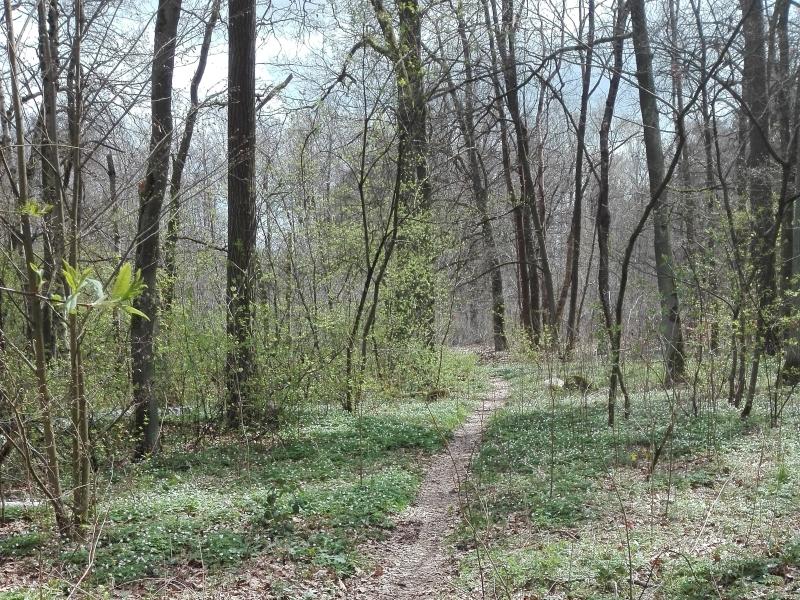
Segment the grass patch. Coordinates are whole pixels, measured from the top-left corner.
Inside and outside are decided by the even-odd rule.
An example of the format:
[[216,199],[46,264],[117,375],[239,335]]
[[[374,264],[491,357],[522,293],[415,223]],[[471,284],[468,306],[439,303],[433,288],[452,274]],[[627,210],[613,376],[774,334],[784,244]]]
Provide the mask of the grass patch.
[[706,559],[680,564],[665,578],[665,593],[667,597],[683,600],[702,600],[706,598],[723,596],[732,599],[744,599],[757,597],[790,598],[789,594],[782,596],[776,590],[784,587],[787,576],[793,580],[800,565],[800,536],[781,547],[775,548],[772,552],[754,555],[742,552],[738,552],[731,556],[723,557],[717,556],[710,560]]

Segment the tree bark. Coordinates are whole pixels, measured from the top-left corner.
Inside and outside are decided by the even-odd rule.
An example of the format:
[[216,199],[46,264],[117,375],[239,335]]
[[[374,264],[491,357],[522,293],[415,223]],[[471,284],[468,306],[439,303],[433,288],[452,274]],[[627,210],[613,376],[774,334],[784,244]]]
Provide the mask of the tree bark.
[[[61,262],[65,255],[64,206],[59,164],[57,113],[58,43],[58,11],[56,3],[37,0],[37,7],[40,74],[42,79],[42,119],[40,152],[41,156],[42,201],[53,209],[45,216],[46,230],[44,254],[46,259],[43,265],[44,279],[51,287],[53,281],[60,280]],[[43,309],[45,346],[49,359],[57,353],[58,328],[57,318],[52,307],[45,305]]]
[[[52,400],[49,389],[42,307],[39,297],[39,275],[35,270],[36,260],[30,216],[24,207],[29,198],[29,191],[25,161],[25,144],[22,108],[18,82],[18,70],[16,40],[14,30],[12,9],[10,0],[4,0],[8,59],[10,70],[11,104],[16,132],[17,174],[18,182],[16,187],[21,224],[21,240],[26,267],[27,312],[30,323],[31,341],[34,353],[34,368],[39,406],[42,415],[43,433],[43,465],[44,477],[40,478],[31,473],[53,508],[56,526],[61,535],[71,536],[73,532],[72,524],[69,518],[61,487],[58,451],[52,412]],[[29,471],[33,468],[29,462]]]
[[[526,334],[535,345],[540,342],[541,322],[539,318],[538,279],[531,283],[529,266],[535,260],[535,256],[529,256],[528,251],[529,244],[526,235],[524,205],[517,200],[513,182],[513,171],[510,144],[510,136],[507,123],[505,105],[505,94],[498,73],[502,71],[502,59],[498,57],[497,45],[499,34],[494,3],[490,9],[489,0],[481,0],[487,33],[492,67],[489,73],[495,95],[495,107],[500,129],[501,152],[503,176],[507,197],[512,209],[512,219],[514,234],[514,247],[516,255],[516,269],[520,317],[520,321]],[[538,292],[533,298],[531,292]],[[535,264],[532,272],[536,273]]]
[[[674,272],[674,263],[670,231],[671,224],[666,206],[666,193],[662,193],[654,210],[654,247],[661,316],[661,334],[664,345],[665,363],[665,383],[669,386],[683,377],[685,365],[683,336],[681,326],[679,301]],[[664,160],[650,44],[644,0],[630,0],[630,9],[637,70],[636,76],[638,85],[651,198],[655,198],[665,178]]]
[[429,346],[433,343],[435,319],[435,291],[431,224],[430,217],[432,194],[428,170],[427,97],[425,89],[425,71],[422,60],[422,21],[423,11],[418,0],[408,0],[397,3],[397,28],[381,0],[370,0],[385,42],[382,51],[394,64],[397,96],[398,159],[397,166],[401,176],[400,219],[402,231],[397,241],[397,265],[402,271],[400,289],[395,290],[390,304],[396,303],[396,314],[400,319],[394,328],[394,336],[415,339]]
[[464,99],[462,105],[455,92],[455,86],[450,85],[460,128],[465,142],[469,164],[470,180],[478,214],[481,221],[481,229],[491,280],[491,295],[492,299],[491,316],[494,347],[498,351],[506,350],[508,346],[505,330],[505,306],[502,275],[491,217],[488,208],[488,191],[477,146],[474,109],[474,96],[473,71],[470,46],[467,34],[461,2],[457,10],[458,32],[462,47],[464,67]]
[[574,203],[572,219],[572,262],[568,267],[571,272],[571,286],[567,327],[567,340],[566,349],[568,353],[572,351],[576,340],[579,315],[577,313],[577,303],[579,283],[579,269],[582,213],[583,181],[583,167],[587,114],[590,91],[595,27],[594,20],[595,7],[594,0],[588,0],[587,16],[588,22],[587,45],[582,76],[582,85],[579,120],[576,134],[577,140],[575,171]]
[[[529,213],[532,221],[537,244],[536,251],[542,276],[548,321],[552,335],[556,335],[556,312],[552,273],[547,252],[543,223],[538,212],[535,208],[535,189],[531,170],[527,129],[524,123],[519,102],[519,87],[515,54],[515,26],[512,1],[503,0],[502,11],[502,27],[498,40],[505,84],[505,98],[510,117],[515,129],[518,167],[521,178],[521,193],[523,204],[533,207]],[[492,8],[495,13],[495,23],[497,23],[495,1],[492,0]]]
[[163,201],[167,183],[173,126],[172,107],[172,90],[177,29],[180,15],[181,0],[159,0],[156,18],[151,84],[151,129],[150,152],[145,180],[140,192],[140,207],[137,234],[135,240],[135,269],[141,272],[143,283],[147,286],[134,303],[135,308],[143,312],[148,318],[133,315],[131,321],[132,386],[135,406],[134,425],[138,440],[135,452],[137,459],[156,452],[159,444],[159,407],[155,389],[154,341],[159,315],[157,276],[160,251],[159,236]]
[[776,347],[775,327],[773,311],[776,296],[775,255],[776,223],[772,205],[772,189],[769,171],[769,136],[770,118],[769,109],[764,11],[763,0],[741,0],[744,39],[743,58],[742,97],[748,108],[746,172],[747,197],[750,203],[752,236],[750,246],[751,260],[754,272],[757,308],[756,337],[746,399],[741,414],[742,418],[748,418],[752,409],[762,354],[774,354]]
[[623,0],[622,5],[618,7],[614,30],[615,39],[612,48],[614,62],[599,135],[600,151],[600,178],[597,213],[598,245],[598,292],[610,349],[611,366],[609,380],[608,413],[608,426],[614,425],[617,388],[620,378],[621,331],[615,328],[612,315],[611,302],[609,254],[609,237],[611,220],[609,178],[611,161],[610,134],[620,82],[622,75],[624,42],[622,38],[626,25],[628,13],[627,3]]
[[228,350],[226,371],[228,398],[227,418],[230,425],[240,424],[244,412],[250,407],[252,379],[255,369],[252,343],[255,287],[254,276],[254,260],[257,222],[256,205],[255,164],[256,124],[255,113],[255,66],[256,10],[255,0],[231,0],[229,4],[228,121],[228,189],[227,332],[230,346]]

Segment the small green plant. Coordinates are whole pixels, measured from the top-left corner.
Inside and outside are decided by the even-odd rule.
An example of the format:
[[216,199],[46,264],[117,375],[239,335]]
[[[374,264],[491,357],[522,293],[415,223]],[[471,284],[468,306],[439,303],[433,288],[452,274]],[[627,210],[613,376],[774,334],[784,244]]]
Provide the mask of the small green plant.
[[48,536],[40,532],[30,532],[26,533],[13,534],[6,537],[0,538],[0,557],[4,556],[9,557],[13,556],[17,557],[35,555],[48,540]]

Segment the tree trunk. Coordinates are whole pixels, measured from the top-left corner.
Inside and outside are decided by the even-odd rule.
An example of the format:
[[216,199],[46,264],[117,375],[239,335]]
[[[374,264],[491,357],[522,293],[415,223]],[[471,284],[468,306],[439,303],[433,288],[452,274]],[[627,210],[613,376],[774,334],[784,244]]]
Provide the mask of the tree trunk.
[[609,196],[609,181],[611,152],[609,139],[619,87],[622,75],[624,41],[621,36],[624,32],[627,20],[628,7],[626,2],[618,11],[614,26],[613,58],[614,62],[599,135],[600,149],[600,178],[597,214],[598,244],[598,291],[609,345],[611,364],[609,383],[608,410],[608,426],[614,425],[617,388],[620,372],[621,333],[615,330],[611,306],[609,251],[609,239],[611,218]]
[[[683,338],[680,317],[680,309],[674,269],[670,230],[671,225],[665,199],[666,193],[662,193],[654,210],[654,245],[657,279],[661,312],[661,334],[665,349],[665,384],[670,385],[683,377],[685,367]],[[664,160],[650,44],[644,0],[630,0],[630,9],[637,70],[636,74],[638,85],[651,198],[655,198],[665,178]]]
[[[501,150],[503,174],[507,197],[512,208],[512,218],[515,242],[517,283],[519,294],[520,321],[524,330],[534,344],[539,344],[541,326],[538,317],[538,302],[534,306],[531,291],[535,288],[530,281],[528,264],[534,257],[528,257],[525,234],[523,206],[517,202],[513,182],[510,142],[505,110],[504,93],[498,74],[502,67],[498,55],[496,43],[497,39],[495,24],[490,13],[489,0],[482,0],[484,19],[488,37],[492,65],[490,75],[495,95],[495,106],[500,127]],[[538,293],[538,282],[535,289]]]
[[[91,501],[90,496],[90,467],[89,408],[84,386],[81,341],[82,324],[78,320],[77,311],[72,311],[67,317],[70,363],[70,382],[69,389],[71,405],[72,433],[73,437],[72,450],[73,503],[72,510],[74,537],[83,540],[85,528],[88,522]],[[85,27],[83,0],[75,0],[74,5],[75,32],[70,55],[68,78],[68,108],[72,169],[72,202],[70,207],[68,264],[75,270],[79,270],[80,215],[83,193],[83,161],[81,128],[83,119],[83,78],[81,58],[81,44]]]
[[[524,123],[519,102],[519,89],[515,51],[515,27],[512,3],[508,0],[503,0],[502,13],[502,28],[499,40],[500,53],[505,81],[506,101],[510,117],[515,129],[518,167],[521,175],[521,192],[523,203],[535,208],[535,191],[530,162],[527,130]],[[547,252],[544,231],[544,225],[537,210],[533,209],[530,212],[537,244],[536,249],[540,266],[547,310],[548,324],[552,330],[552,335],[556,334],[556,316],[555,297],[553,291],[553,280]],[[492,8],[496,14],[495,1],[492,0]]]
[[750,246],[751,260],[755,275],[757,314],[755,342],[746,399],[741,414],[742,418],[748,418],[752,409],[762,354],[773,355],[776,347],[773,307],[776,297],[775,255],[776,225],[772,205],[772,190],[769,171],[769,112],[764,9],[762,0],[741,0],[744,42],[743,56],[742,95],[749,111],[747,130],[748,151],[745,166],[747,191],[750,207],[752,236]]
[[[26,298],[32,345],[34,352],[34,368],[43,433],[43,465],[44,477],[40,478],[31,473],[53,508],[56,526],[61,535],[71,536],[73,532],[72,524],[69,518],[61,487],[58,452],[51,406],[52,402],[48,382],[47,361],[43,323],[42,304],[39,298],[39,275],[35,270],[36,260],[30,216],[26,210],[22,210],[29,197],[27,174],[25,166],[25,144],[22,107],[18,83],[18,71],[16,41],[14,32],[12,8],[10,0],[4,0],[8,59],[10,70],[11,99],[16,131],[17,173],[17,195],[21,224],[21,239],[26,267]],[[27,460],[30,472],[34,467]]]
[[783,214],[782,233],[782,285],[784,308],[789,324],[785,336],[785,354],[780,383],[794,385],[800,382],[800,327],[797,322],[800,312],[800,220],[800,201],[797,196],[800,191],[800,144],[797,131],[792,135],[792,123],[797,128],[800,124],[800,72],[794,79],[795,91],[794,112],[791,107],[790,70],[789,16],[790,0],[782,0],[776,4],[779,53],[779,84],[778,100],[782,151],[786,160],[782,176],[781,210]]
[[577,140],[575,171],[574,204],[572,219],[572,263],[566,267],[571,271],[571,287],[567,325],[567,352],[571,352],[574,346],[577,335],[578,322],[577,305],[579,282],[579,268],[581,233],[583,182],[583,164],[585,148],[585,139],[588,104],[590,92],[594,37],[595,28],[594,19],[595,5],[593,0],[588,0],[587,18],[588,23],[587,46],[582,76],[582,85],[579,120],[576,134]]
[[169,191],[169,197],[167,233],[164,245],[164,265],[167,277],[163,292],[163,309],[166,313],[171,309],[174,299],[175,286],[177,275],[176,253],[177,239],[180,223],[181,192],[183,173],[191,144],[200,106],[198,95],[198,89],[205,71],[213,32],[219,17],[220,0],[211,0],[211,12],[206,23],[197,66],[190,85],[190,105],[183,134],[180,141],[178,151],[173,160]]
[[250,406],[252,378],[255,369],[252,343],[255,284],[254,280],[254,260],[257,222],[256,205],[255,164],[256,124],[255,113],[255,66],[256,10],[255,0],[231,0],[229,4],[228,121],[228,191],[227,332],[230,346],[228,350],[226,371],[228,396],[227,418],[230,425],[241,423],[243,412]]
[[159,0],[156,22],[151,85],[151,129],[150,152],[145,180],[140,193],[140,209],[135,248],[135,269],[141,272],[143,282],[147,286],[134,303],[135,308],[143,312],[148,318],[133,315],[131,321],[132,382],[135,408],[134,417],[136,434],[138,438],[135,456],[139,458],[157,452],[160,427],[158,401],[155,391],[154,340],[159,314],[157,277],[160,249],[160,221],[169,168],[169,156],[171,145],[173,124],[172,113],[172,90],[177,29],[180,15],[181,0]]
[[[46,229],[44,254],[46,259],[43,264],[44,279],[51,288],[54,281],[60,280],[61,262],[65,255],[65,244],[62,183],[60,175],[58,141],[57,111],[58,45],[58,18],[57,5],[51,1],[47,7],[45,0],[37,0],[37,7],[40,74],[42,78],[42,103],[41,152],[42,201],[53,208],[45,217]],[[58,334],[57,318],[52,307],[46,304],[43,308],[43,327],[45,338],[45,346],[49,359],[56,354]]]
[[422,61],[422,10],[417,0],[409,0],[397,3],[397,29],[392,23],[392,19],[381,0],[371,0],[375,14],[384,37],[386,55],[394,64],[397,95],[398,158],[397,167],[401,175],[400,219],[402,231],[397,241],[397,265],[402,271],[403,282],[395,293],[400,321],[394,329],[397,336],[414,338],[430,346],[433,342],[435,318],[435,291],[431,224],[430,220],[431,200],[431,187],[428,170],[427,101],[425,89],[425,72]]
[[502,351],[507,349],[508,345],[505,332],[505,308],[502,275],[491,217],[488,208],[488,189],[484,178],[477,146],[474,112],[474,85],[470,46],[466,31],[466,25],[463,15],[461,3],[456,11],[458,22],[458,32],[462,47],[464,66],[464,102],[460,103],[455,92],[455,86],[450,85],[459,123],[466,146],[469,164],[470,178],[478,215],[481,220],[481,230],[490,272],[492,305],[491,310],[493,339],[495,350]]
[[775,255],[775,222],[772,205],[772,193],[769,171],[769,117],[766,48],[763,0],[741,0],[744,23],[743,28],[744,39],[742,89],[743,99],[749,108],[751,116],[748,126],[748,151],[746,161],[747,195],[749,199],[752,218],[751,256],[756,276],[758,311],[757,335],[766,352],[772,354],[775,348],[774,328],[770,312],[776,296]]

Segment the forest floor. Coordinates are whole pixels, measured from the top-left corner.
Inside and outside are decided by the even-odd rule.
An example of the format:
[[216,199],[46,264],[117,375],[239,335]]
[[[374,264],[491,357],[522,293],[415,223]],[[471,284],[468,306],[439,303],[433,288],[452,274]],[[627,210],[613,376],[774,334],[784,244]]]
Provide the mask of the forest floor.
[[[602,364],[594,371],[585,363],[502,362],[489,352],[484,367],[465,354],[451,368],[451,394],[433,401],[411,397],[365,404],[355,415],[330,407],[305,412],[277,438],[242,441],[217,434],[196,447],[177,443],[159,458],[143,465],[121,464],[102,501],[92,546],[75,546],[54,541],[47,510],[13,507],[0,522],[0,600],[74,598],[342,599],[465,598],[681,600],[786,600],[800,597],[800,408],[796,398],[787,404],[780,428],[769,427],[761,399],[752,419],[744,423],[725,401],[700,397],[697,416],[692,414],[689,388],[662,390],[644,371],[627,375],[632,401],[632,415],[607,428]],[[547,383],[579,373],[594,385],[585,392],[564,390]],[[672,419],[675,427],[654,470],[651,459]],[[93,571],[76,585],[90,563]]]
[[[512,364],[501,371],[511,384],[510,400],[491,420],[471,467],[470,500],[452,543],[459,549],[459,597],[477,598],[679,600],[800,599],[800,407],[795,397],[787,404],[780,427],[770,427],[766,417],[766,397],[760,397],[755,415],[744,422],[723,397],[704,397],[705,382],[698,386],[697,415],[692,414],[692,386],[663,390],[655,377],[627,377],[633,408],[629,419],[619,416],[613,428],[606,426],[607,388],[602,390],[602,369],[592,372],[585,364]],[[551,387],[545,383],[554,375],[563,380],[576,373],[595,380],[597,387],[584,393]],[[654,451],[665,439],[662,455],[653,469]],[[674,425],[671,435],[665,436],[672,418]]]

